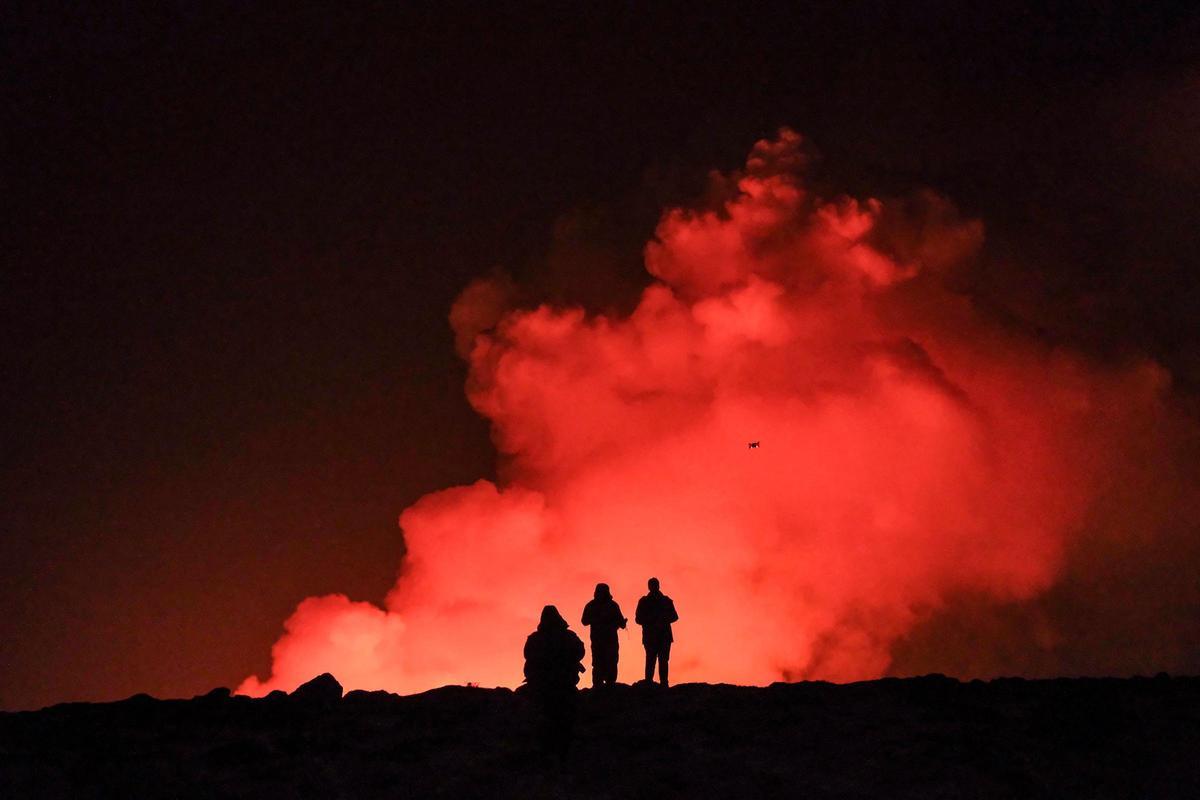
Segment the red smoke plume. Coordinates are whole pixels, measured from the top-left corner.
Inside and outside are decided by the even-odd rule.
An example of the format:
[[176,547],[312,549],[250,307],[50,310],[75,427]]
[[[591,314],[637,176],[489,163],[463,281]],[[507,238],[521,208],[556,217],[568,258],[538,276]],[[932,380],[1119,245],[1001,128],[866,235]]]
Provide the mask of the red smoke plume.
[[[673,673],[678,679],[762,684],[784,678],[863,679],[886,673],[894,643],[964,592],[1000,602],[1033,599],[1054,584],[1096,498],[1102,497],[1147,423],[1162,417],[1169,376],[1149,361],[1116,368],[1046,344],[1013,324],[999,322],[951,287],[982,246],[983,226],[929,192],[897,203],[815,198],[804,188],[802,140],[788,130],[755,145],[743,172],[713,179],[721,199],[713,209],[667,211],[644,255],[652,281],[629,317],[591,316],[577,308],[507,309],[507,287],[490,280],[468,286],[450,313],[460,350],[470,362],[469,399],[493,424],[495,443],[505,458],[504,483],[480,482],[427,495],[399,517],[408,550],[384,609],[340,595],[308,598],[286,622],[269,680],[246,679],[239,691],[256,695],[331,671],[347,686],[411,692],[449,683],[515,685],[521,680],[521,646],[545,603],[554,603],[575,626],[596,581],[607,581],[629,616],[649,576],[658,576],[679,609]],[[634,630],[622,642],[621,680],[640,678],[641,646]]]

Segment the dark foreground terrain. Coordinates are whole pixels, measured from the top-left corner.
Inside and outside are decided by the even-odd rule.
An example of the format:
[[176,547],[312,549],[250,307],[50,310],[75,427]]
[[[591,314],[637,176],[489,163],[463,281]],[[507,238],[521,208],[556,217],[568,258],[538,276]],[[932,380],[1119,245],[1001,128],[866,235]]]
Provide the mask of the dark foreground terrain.
[[325,676],[292,695],[250,700],[219,690],[191,700],[156,700],[143,695],[108,704],[66,704],[34,712],[0,714],[0,797],[11,798],[304,798],[545,797],[620,798],[1063,797],[1200,798],[1200,678],[1024,680],[961,683],[940,676],[850,684],[800,683],[757,688],[696,684],[673,687],[618,686],[608,693],[581,692],[576,742],[565,765],[543,764],[533,732],[533,710],[525,696],[505,690],[449,687],[413,696],[352,692],[341,698],[337,683]]

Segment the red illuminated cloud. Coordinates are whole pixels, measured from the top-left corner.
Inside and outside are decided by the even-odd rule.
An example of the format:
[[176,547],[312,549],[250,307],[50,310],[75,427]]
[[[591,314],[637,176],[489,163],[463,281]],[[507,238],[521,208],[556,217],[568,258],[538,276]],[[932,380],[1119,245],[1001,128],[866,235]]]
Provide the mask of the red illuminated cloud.
[[[504,486],[485,481],[428,495],[400,516],[408,552],[384,609],[335,596],[306,599],[287,622],[269,679],[248,678],[239,691],[256,695],[331,671],[348,687],[413,691],[448,683],[517,684],[521,675],[521,644],[545,603],[554,603],[574,625],[596,582],[607,581],[629,616],[648,576],[657,575],[679,609],[673,672],[677,679],[753,683],[804,677],[844,680],[877,677],[888,669],[892,644],[963,591],[1003,601],[1032,598],[1054,584],[1089,512],[1145,420],[1160,417],[1169,377],[1152,362],[1106,367],[998,323],[948,286],[947,276],[968,268],[983,240],[983,228],[931,193],[900,202],[817,198],[805,191],[801,137],[787,130],[754,146],[743,172],[716,180],[728,197],[713,210],[668,209],[644,255],[652,280],[629,317],[590,316],[578,308],[503,309],[510,288],[487,280],[468,287],[451,312],[461,351],[470,360],[469,401],[493,423],[494,441],[507,460]],[[635,634],[623,640],[622,680],[640,678],[640,645]]]

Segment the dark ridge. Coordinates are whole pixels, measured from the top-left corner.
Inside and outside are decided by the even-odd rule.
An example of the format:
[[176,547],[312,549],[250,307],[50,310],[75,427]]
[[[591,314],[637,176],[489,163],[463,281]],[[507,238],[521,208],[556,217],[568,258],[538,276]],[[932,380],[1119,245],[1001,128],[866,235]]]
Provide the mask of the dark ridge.
[[290,695],[293,701],[318,706],[329,706],[335,704],[343,698],[343,686],[329,673],[323,673],[296,688]]
[[565,765],[546,765],[537,747],[533,706],[521,691],[450,686],[411,696],[356,690],[344,695],[333,676],[321,676],[295,692],[260,699],[232,696],[224,688],[187,700],[158,700],[142,694],[112,704],[69,703],[37,711],[0,714],[0,796],[16,798],[216,798],[569,797],[1042,798],[1195,798],[1200,792],[1200,678],[1150,678],[962,681],[938,675],[837,685],[822,682],[778,683],[766,687],[684,684],[668,689],[639,685],[581,692],[576,739]]

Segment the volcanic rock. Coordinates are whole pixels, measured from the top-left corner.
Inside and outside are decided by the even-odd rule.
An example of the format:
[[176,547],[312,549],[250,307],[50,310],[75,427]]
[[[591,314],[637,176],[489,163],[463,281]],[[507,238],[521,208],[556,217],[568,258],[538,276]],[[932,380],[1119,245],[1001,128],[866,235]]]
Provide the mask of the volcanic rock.
[[293,700],[309,705],[330,705],[336,703],[343,697],[343,686],[329,673],[324,673],[297,687],[290,696]]
[[352,690],[344,695],[342,702],[350,706],[369,708],[379,708],[394,705],[401,700],[401,696],[384,690]]
[[[840,685],[812,682],[754,687],[684,684],[667,689],[621,685],[579,692],[575,739],[565,764],[545,760],[539,748],[537,706],[526,693],[456,686],[403,697],[380,691],[342,693],[332,676],[320,676],[283,701],[224,700],[219,713],[197,712],[197,702],[138,698],[107,704],[70,703],[33,712],[0,713],[0,798],[362,798],[669,798],[1040,798],[1200,798],[1200,678],[958,681],[941,675]],[[295,701],[315,696],[323,706]]]
[[227,687],[217,687],[202,695],[198,696],[194,699],[200,699],[208,701],[217,701],[226,700],[230,698],[232,694],[231,689]]

